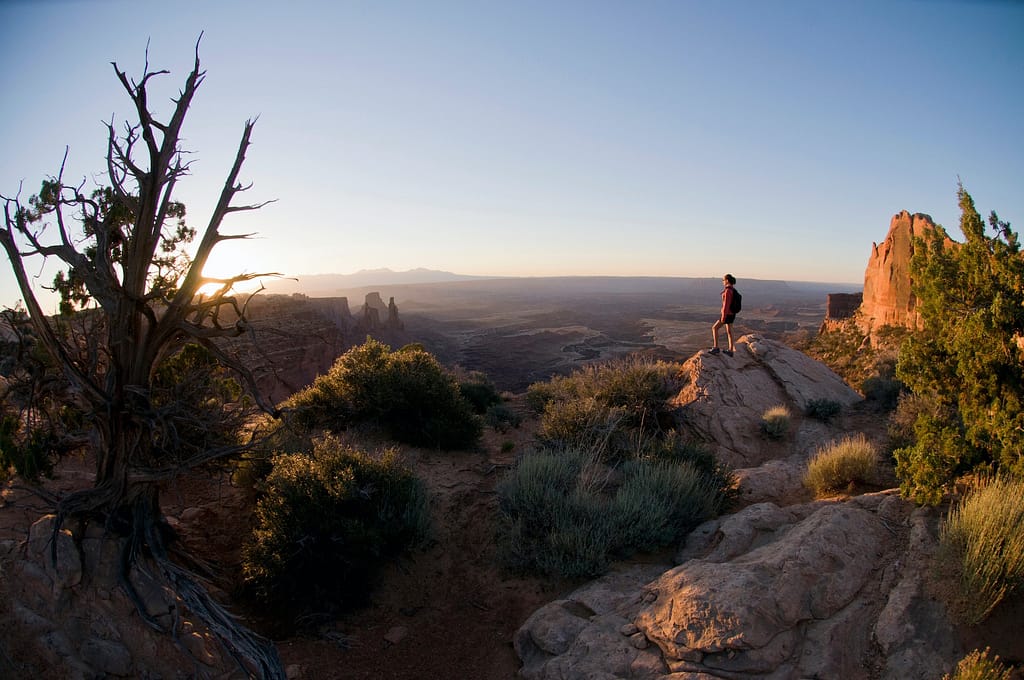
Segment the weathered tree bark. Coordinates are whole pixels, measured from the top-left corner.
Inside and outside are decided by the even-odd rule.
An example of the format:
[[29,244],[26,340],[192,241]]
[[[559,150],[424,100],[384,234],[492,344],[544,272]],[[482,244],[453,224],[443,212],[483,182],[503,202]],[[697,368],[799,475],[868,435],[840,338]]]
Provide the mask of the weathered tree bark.
[[[203,80],[197,45],[194,63],[167,122],[158,122],[149,111],[146,88],[152,78],[167,71],[150,71],[148,60],[139,83],[130,79],[114,64],[115,74],[134,103],[138,121],[118,136],[112,123],[108,125],[107,181],[120,205],[134,207],[132,219],[120,223],[79,187],[64,183],[64,168],[24,207],[19,196],[3,199],[5,223],[0,236],[38,339],[58,363],[91,422],[97,473],[92,487],[59,499],[55,532],[69,518],[103,522],[114,535],[128,538],[122,557],[122,585],[147,621],[158,626],[146,613],[127,575],[143,562],[178,594],[185,606],[204,619],[248,674],[260,677],[284,677],[274,646],[235,623],[184,570],[169,558],[164,543],[158,484],[204,462],[239,451],[240,446],[223,446],[182,455],[166,444],[177,435],[153,400],[152,384],[155,368],[187,341],[201,344],[248,383],[252,395],[267,412],[275,410],[263,400],[249,372],[213,341],[247,332],[245,310],[231,293],[235,284],[270,274],[244,274],[214,282],[201,274],[213,248],[222,241],[249,236],[221,234],[221,223],[229,213],[257,209],[265,204],[233,206],[235,196],[249,188],[238,181],[255,122],[246,121],[234,162],[192,260],[179,272],[166,256],[167,244],[175,245],[166,223],[183,208],[171,199],[177,181],[189,173],[179,145],[179,134],[196,91]],[[70,278],[83,282],[94,308],[81,312],[77,329],[56,324],[43,313],[26,271],[26,260],[56,257],[68,270]],[[200,294],[200,287],[212,282],[221,287],[210,296]],[[230,309],[231,324],[221,324],[221,313]],[[71,231],[76,219],[86,238]]]

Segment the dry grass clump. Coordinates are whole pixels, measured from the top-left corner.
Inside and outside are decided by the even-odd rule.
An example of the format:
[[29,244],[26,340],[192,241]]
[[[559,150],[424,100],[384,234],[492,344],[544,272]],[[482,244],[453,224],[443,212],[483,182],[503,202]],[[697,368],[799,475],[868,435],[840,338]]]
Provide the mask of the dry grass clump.
[[998,655],[989,658],[990,649],[986,647],[984,651],[974,650],[960,661],[952,675],[947,674],[943,676],[943,680],[1012,680],[1012,669],[1006,667],[1000,660]]
[[791,412],[787,406],[780,404],[767,409],[762,415],[761,420],[761,428],[765,435],[772,439],[782,439],[789,432],[792,416]]
[[832,442],[820,449],[810,460],[803,483],[819,497],[844,490],[858,483],[863,483],[869,480],[874,472],[877,462],[877,451],[875,445],[868,441],[863,433]]
[[979,483],[967,492],[961,502],[952,507],[940,532],[939,563],[958,575],[957,587],[951,603],[953,610],[969,624],[973,625],[985,620],[995,607],[1024,584],[1024,480],[998,477]]

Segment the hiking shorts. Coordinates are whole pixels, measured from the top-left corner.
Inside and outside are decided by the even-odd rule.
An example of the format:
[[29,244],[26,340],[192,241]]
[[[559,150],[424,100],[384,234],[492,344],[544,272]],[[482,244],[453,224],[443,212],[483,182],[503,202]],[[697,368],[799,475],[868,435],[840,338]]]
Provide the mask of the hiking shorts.
[[736,314],[729,314],[724,317],[723,324],[727,325],[731,325],[734,321],[735,320]]

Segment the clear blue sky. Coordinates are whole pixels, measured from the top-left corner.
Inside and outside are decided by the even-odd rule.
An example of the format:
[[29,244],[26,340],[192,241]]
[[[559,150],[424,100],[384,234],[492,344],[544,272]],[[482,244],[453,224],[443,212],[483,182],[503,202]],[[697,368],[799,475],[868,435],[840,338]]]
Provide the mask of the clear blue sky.
[[[105,120],[124,121],[131,110],[109,62],[139,77],[148,40],[150,66],[173,72],[152,83],[151,102],[165,117],[191,63],[196,37],[207,78],[194,101],[183,142],[197,160],[177,196],[187,204],[193,226],[203,226],[233,157],[245,118],[259,116],[243,177],[255,184],[246,201],[278,200],[260,211],[229,216],[225,232],[259,232],[256,240],[224,244],[213,273],[277,271],[293,275],[423,267],[477,275],[621,275],[718,276],[727,270],[738,277],[860,283],[872,242],[883,239],[893,213],[928,212],[957,238],[956,182],[959,175],[984,215],[993,209],[1020,231],[1024,220],[1024,3],[944,0],[864,2],[515,1],[419,2],[182,2],[39,0],[0,3],[0,154],[0,194],[35,193],[43,176],[55,173],[69,144],[68,177],[92,181],[104,169]],[[0,303],[11,304],[18,297],[6,265],[0,272]]]

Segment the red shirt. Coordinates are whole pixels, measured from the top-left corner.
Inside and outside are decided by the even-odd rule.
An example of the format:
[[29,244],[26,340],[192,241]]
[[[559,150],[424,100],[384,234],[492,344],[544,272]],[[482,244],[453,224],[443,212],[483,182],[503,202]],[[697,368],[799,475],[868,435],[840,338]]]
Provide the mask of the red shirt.
[[733,287],[731,284],[727,284],[721,293],[723,302],[721,313],[721,319],[724,321],[727,315],[732,314],[731,310],[733,294]]

